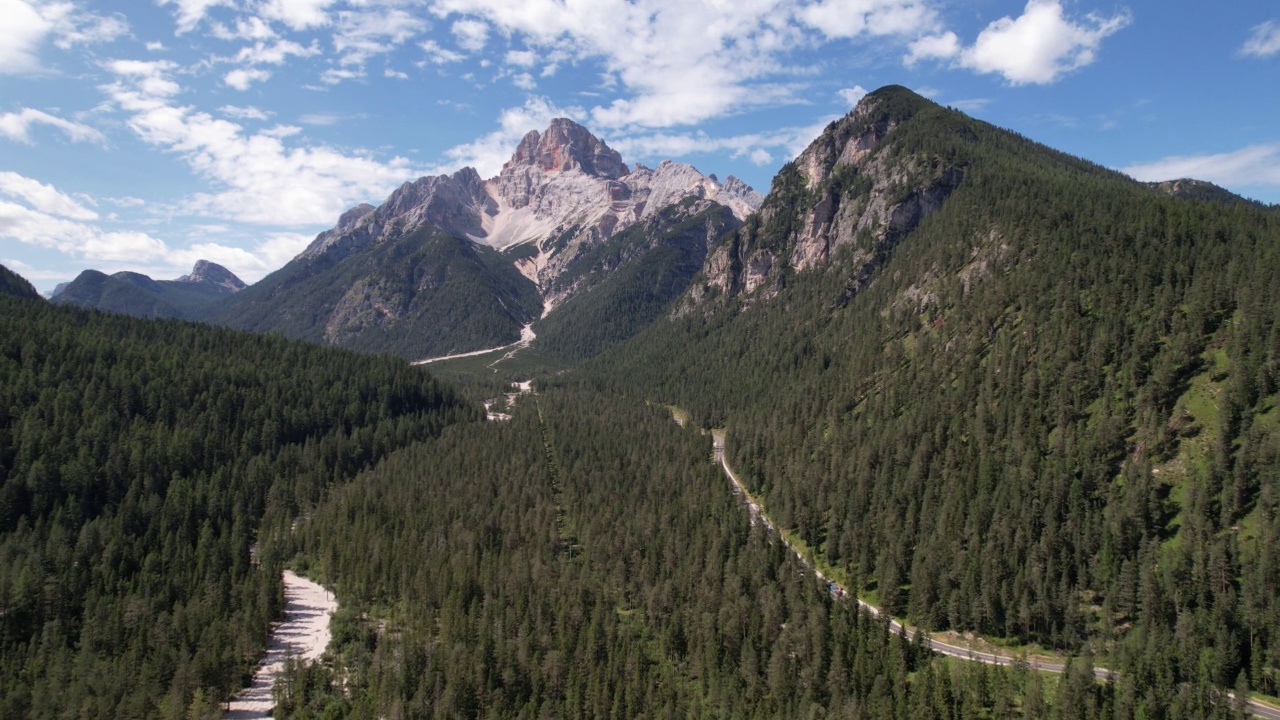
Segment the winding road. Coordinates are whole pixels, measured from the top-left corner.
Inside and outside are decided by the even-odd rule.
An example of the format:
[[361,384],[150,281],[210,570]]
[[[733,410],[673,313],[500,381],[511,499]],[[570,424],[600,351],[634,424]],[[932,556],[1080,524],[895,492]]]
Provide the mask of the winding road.
[[[835,597],[854,599],[861,608],[876,618],[883,616],[880,609],[849,593],[844,586],[828,577],[808,560],[780,531],[758,502],[753,498],[727,462],[725,450],[725,435],[723,431],[713,431],[714,458],[733,485],[734,492],[742,498],[748,506],[753,522],[761,522],[789,547],[804,566],[825,583]],[[968,661],[1002,666],[1013,665],[1021,660],[1015,657],[979,651],[929,638],[927,643],[931,650],[939,654]],[[1280,709],[1251,698],[1245,708],[1252,715],[1270,720],[1280,720]],[[1065,671],[1065,664],[1056,662],[1033,659],[1025,660],[1028,667],[1038,671],[1060,674]],[[891,631],[903,633],[908,639],[913,639],[917,631],[889,616],[888,620]],[[1093,673],[1098,679],[1110,682],[1116,680],[1116,672],[1105,668],[1095,667]],[[1234,693],[1228,692],[1227,697],[1234,700]]]

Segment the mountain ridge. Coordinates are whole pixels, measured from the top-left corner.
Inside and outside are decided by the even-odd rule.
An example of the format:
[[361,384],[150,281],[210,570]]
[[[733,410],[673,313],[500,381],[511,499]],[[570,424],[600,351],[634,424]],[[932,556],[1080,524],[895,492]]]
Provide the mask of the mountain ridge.
[[140,273],[123,271],[108,275],[95,270],[85,270],[50,299],[56,304],[70,304],[133,316],[159,318],[192,318],[220,300],[243,290],[248,286],[224,266],[205,260],[197,260],[191,273],[172,280],[156,280]]
[[[762,196],[733,176],[722,183],[687,164],[664,161],[653,169],[638,164],[633,171],[609,145],[573,121],[558,117],[543,131],[528,132],[498,175],[483,181],[473,168],[403,183],[379,206],[363,204],[343,213],[335,227],[322,233],[293,261],[219,310],[211,319],[244,329],[277,330],[303,338],[368,350],[389,348],[385,341],[365,342],[371,333],[386,338],[395,333],[436,339],[392,344],[411,356],[441,355],[514,342],[525,324],[552,311],[574,293],[599,283],[559,282],[558,278],[581,256],[674,208],[685,217],[662,220],[674,224],[705,211],[709,202],[729,208],[734,226],[758,206]],[[409,253],[417,263],[431,260],[403,243],[409,237],[428,237],[430,228],[476,245],[470,252],[490,259],[472,266],[476,287],[507,287],[504,295],[468,294],[475,310],[487,316],[482,333],[419,328],[420,317],[407,310],[434,271],[423,265],[395,268],[386,263],[396,253]],[[462,298],[434,295],[437,303],[458,303]],[[527,304],[530,296],[538,296],[540,308]],[[389,275],[399,275],[408,281],[388,282]]]

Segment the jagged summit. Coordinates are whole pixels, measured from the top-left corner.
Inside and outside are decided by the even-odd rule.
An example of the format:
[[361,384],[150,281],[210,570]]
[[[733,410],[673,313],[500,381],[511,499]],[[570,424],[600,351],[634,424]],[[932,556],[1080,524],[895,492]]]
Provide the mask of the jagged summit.
[[176,281],[186,283],[210,285],[227,292],[234,293],[244,289],[247,285],[228,269],[218,264],[202,259],[195,263],[192,273],[179,277]]
[[580,124],[565,118],[556,118],[544,130],[528,132],[498,175],[485,181],[469,166],[451,175],[429,176],[402,185],[377,209],[365,203],[344,213],[334,228],[320,234],[299,258],[306,259],[337,251],[342,258],[424,226],[432,226],[499,250],[531,242],[539,248],[535,257],[521,260],[521,271],[538,282],[555,275],[583,243],[594,244],[649,217],[665,207],[689,197],[726,204],[740,220],[760,206],[762,195],[732,176],[723,183],[687,164],[664,161],[653,169],[637,164],[634,173],[623,161],[621,155]]
[[586,174],[601,178],[616,179],[628,175],[630,171],[619,154],[581,125],[565,118],[555,118],[544,133],[534,130],[525,135],[512,158],[503,167],[502,174],[507,174],[519,166],[533,166],[545,173],[557,173],[578,169]]

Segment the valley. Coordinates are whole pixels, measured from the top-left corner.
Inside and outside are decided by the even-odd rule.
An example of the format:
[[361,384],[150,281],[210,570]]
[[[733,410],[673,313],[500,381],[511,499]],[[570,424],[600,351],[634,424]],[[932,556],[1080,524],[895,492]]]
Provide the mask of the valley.
[[1274,717],[1280,686],[1280,211],[1193,181],[1145,184],[888,85],[867,95],[779,171],[767,196],[676,162],[636,167],[585,128],[563,118],[525,136],[499,174],[485,181],[473,169],[406,182],[380,205],[356,205],[282,269],[241,290],[209,264],[196,266],[204,300],[190,305],[192,281],[98,274],[57,305],[40,301],[18,277],[1,276],[0,393],[0,714],[17,717],[110,716],[213,717],[251,678],[296,582],[286,567],[306,575],[337,598],[323,662],[288,665],[277,679],[278,717],[556,717],[1199,718]]

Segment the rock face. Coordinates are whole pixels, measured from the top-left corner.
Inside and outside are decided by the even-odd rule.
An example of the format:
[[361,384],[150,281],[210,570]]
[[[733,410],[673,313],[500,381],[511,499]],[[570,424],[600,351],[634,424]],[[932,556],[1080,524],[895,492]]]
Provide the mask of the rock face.
[[1188,178],[1145,184],[1167,195],[1184,199],[1208,201],[1224,204],[1247,204],[1258,205],[1258,203],[1233,193],[1210,182]]
[[[519,253],[515,262],[522,273],[540,286],[549,284],[573,258],[610,237],[650,217],[667,206],[692,198],[718,202],[730,208],[740,220],[759,207],[763,196],[732,176],[722,183],[687,164],[664,162],[652,169],[640,166],[631,172],[618,153],[579,124],[564,118],[553,120],[544,132],[530,131],[497,176],[484,182],[471,167],[451,175],[425,177],[396,189],[379,208],[363,204],[343,214],[335,228],[320,234],[299,258],[310,259],[326,255],[333,262],[428,225],[501,251],[528,243],[529,251]],[[562,298],[553,295],[545,298],[551,306]]]
[[[334,228],[320,234],[301,255],[221,308],[214,319],[234,327],[266,331],[368,351],[397,353],[412,359],[464,352],[516,342],[523,327],[578,293],[595,293],[604,299],[586,306],[664,306],[681,293],[720,231],[731,230],[760,204],[761,195],[733,177],[722,183],[686,164],[663,162],[655,168],[629,168],[615,150],[573,121],[557,119],[544,131],[527,133],[497,176],[485,181],[471,168],[405,183],[377,207],[363,204],[343,214]],[[641,285],[661,276],[667,285],[637,289],[601,284],[602,276],[620,272]],[[626,252],[615,257],[608,252],[611,243],[626,245]],[[592,348],[614,341],[620,333],[602,335]]]
[[198,260],[194,266],[192,273],[179,277],[176,282],[207,285],[226,293],[236,293],[246,288],[246,284],[233,273],[221,265],[205,260]]
[[702,279],[692,287],[685,304],[685,311],[710,297],[770,297],[780,289],[787,273],[822,267],[840,247],[851,246],[855,283],[877,266],[880,257],[930,213],[938,209],[964,177],[962,169],[924,153],[898,153],[887,139],[897,127],[930,104],[904,88],[891,86],[867,95],[850,114],[832,124],[793,162],[782,168],[758,214],[712,251],[705,264]]

